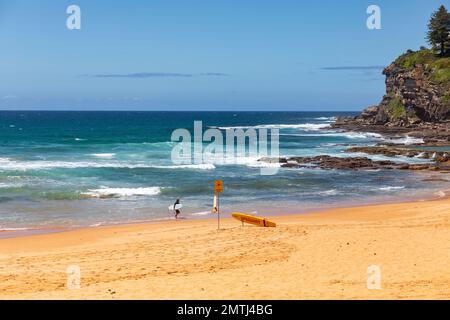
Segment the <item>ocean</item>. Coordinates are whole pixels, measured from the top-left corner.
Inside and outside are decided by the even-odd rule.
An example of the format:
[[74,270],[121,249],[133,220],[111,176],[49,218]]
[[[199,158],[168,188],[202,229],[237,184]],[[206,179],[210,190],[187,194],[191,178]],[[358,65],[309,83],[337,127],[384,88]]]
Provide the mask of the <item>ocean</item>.
[[[176,165],[171,160],[172,149],[178,143],[170,141],[172,132],[180,127],[193,131],[194,121],[203,121],[204,128],[278,128],[280,132],[280,156],[311,156],[324,154],[343,157],[349,155],[344,151],[350,146],[373,145],[388,138],[372,133],[343,132],[327,128],[339,115],[355,115],[350,112],[91,112],[70,112],[0,111],[0,231],[23,230],[47,230],[173,219],[173,213],[167,209],[179,197],[183,205],[182,217],[186,219],[214,217],[211,213],[214,179],[224,180],[224,191],[221,197],[221,211],[225,216],[235,211],[264,215],[272,215],[305,212],[332,207],[427,198],[443,195],[449,184],[432,178],[440,174],[382,170],[353,171],[325,170],[310,168],[294,169],[280,168],[276,175],[260,175],[260,163],[255,159],[246,159],[236,164],[210,164]],[[368,156],[373,159],[387,159],[402,162],[424,162],[424,159],[400,157]],[[401,138],[388,141],[396,143],[415,143],[417,139]]]

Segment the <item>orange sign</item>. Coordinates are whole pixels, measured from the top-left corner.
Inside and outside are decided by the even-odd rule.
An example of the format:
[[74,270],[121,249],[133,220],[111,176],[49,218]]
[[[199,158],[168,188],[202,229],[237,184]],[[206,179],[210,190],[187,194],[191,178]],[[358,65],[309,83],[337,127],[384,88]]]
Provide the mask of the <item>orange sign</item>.
[[217,193],[222,193],[223,191],[223,181],[221,180],[218,180],[214,181],[214,192]]

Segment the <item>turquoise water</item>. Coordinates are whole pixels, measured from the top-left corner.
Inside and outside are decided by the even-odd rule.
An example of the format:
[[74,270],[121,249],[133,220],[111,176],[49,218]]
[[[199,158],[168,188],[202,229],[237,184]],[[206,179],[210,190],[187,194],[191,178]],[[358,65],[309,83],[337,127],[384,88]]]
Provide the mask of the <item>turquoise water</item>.
[[[298,212],[335,206],[427,197],[449,188],[448,182],[423,180],[440,174],[393,171],[342,171],[313,169],[281,169],[274,176],[261,176],[257,159],[244,159],[239,164],[182,166],[172,163],[170,155],[175,142],[170,141],[173,130],[180,128],[193,129],[194,121],[202,120],[204,128],[263,127],[280,129],[280,155],[312,155],[326,154],[346,157],[344,150],[350,146],[372,144],[386,140],[378,134],[344,133],[327,128],[337,115],[349,115],[353,113],[301,112],[10,112],[0,112],[0,230],[89,226],[166,219],[171,219],[172,215],[167,208],[179,196],[184,206],[182,214],[185,218],[208,217],[212,202],[212,185],[215,178],[224,180],[225,189],[221,199],[221,208],[225,214],[235,210],[264,214],[276,214]],[[397,157],[395,161],[421,162],[425,160]]]

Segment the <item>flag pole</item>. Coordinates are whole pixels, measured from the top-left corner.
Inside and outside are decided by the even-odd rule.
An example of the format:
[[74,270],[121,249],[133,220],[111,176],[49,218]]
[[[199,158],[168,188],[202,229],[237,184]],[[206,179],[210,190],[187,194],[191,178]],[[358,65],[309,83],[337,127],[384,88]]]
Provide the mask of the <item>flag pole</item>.
[[217,216],[218,214],[217,221],[217,227],[219,231],[220,229],[220,193],[224,192],[223,191],[223,181],[221,180],[215,180],[214,183],[214,192],[215,198],[217,203],[215,204],[217,208]]

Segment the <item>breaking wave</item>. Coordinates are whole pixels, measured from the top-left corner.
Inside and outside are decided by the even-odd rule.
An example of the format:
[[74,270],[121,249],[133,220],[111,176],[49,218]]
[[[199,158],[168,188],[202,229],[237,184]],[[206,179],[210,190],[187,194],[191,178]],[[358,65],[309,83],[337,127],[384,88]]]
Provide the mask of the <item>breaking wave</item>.
[[212,164],[198,164],[176,165],[155,165],[143,163],[117,162],[99,162],[81,161],[77,162],[63,161],[18,161],[4,158],[0,158],[0,170],[17,170],[21,171],[32,170],[36,170],[55,169],[60,168],[65,169],[88,168],[123,168],[132,169],[145,168],[168,169],[183,169],[206,170],[212,170],[216,167]]
[[386,138],[385,140],[388,142],[396,144],[412,145],[417,144],[423,144],[424,142],[425,141],[421,138],[416,138],[408,136],[405,136],[405,137],[393,139],[390,139]]
[[115,157],[116,154],[114,153],[94,153],[96,154],[91,154],[91,156],[98,158],[110,159]]
[[396,190],[400,190],[405,188],[405,186],[389,186],[385,187],[381,187],[377,189],[379,190],[382,191],[389,191]]
[[319,123],[307,123],[303,124],[269,124],[265,125],[247,126],[241,126],[221,127],[217,127],[215,128],[223,130],[238,129],[251,129],[249,128],[258,129],[299,129],[305,131],[315,131],[326,128],[330,127],[330,124]]
[[95,189],[87,190],[89,191],[81,194],[88,197],[97,198],[119,198],[123,197],[146,196],[153,196],[157,195],[161,193],[161,187],[150,187],[128,188],[115,188],[103,187],[99,189]]

